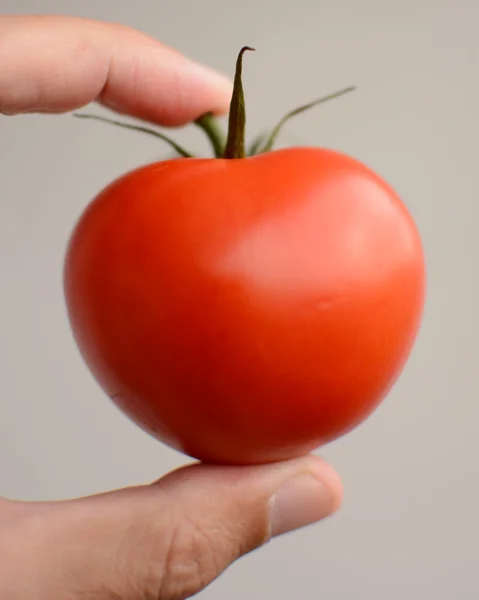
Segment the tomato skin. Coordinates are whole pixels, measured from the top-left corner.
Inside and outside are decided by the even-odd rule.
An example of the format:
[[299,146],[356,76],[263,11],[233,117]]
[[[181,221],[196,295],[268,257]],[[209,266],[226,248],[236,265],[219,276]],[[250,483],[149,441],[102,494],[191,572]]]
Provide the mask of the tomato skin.
[[83,357],[99,383],[119,407],[140,426],[165,443],[199,460],[226,464],[256,464],[299,456],[349,431],[367,417],[382,400],[403,369],[420,326],[425,294],[424,258],[419,234],[410,214],[390,186],[360,162],[338,153],[318,148],[292,148],[244,159],[176,159],[142,167],[113,182],[88,206],[72,234],[65,262],[65,293],[71,325]]

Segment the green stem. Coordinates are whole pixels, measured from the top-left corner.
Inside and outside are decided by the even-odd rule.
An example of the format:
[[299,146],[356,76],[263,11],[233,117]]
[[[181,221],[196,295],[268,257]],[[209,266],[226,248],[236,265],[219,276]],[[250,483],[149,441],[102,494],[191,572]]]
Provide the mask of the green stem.
[[339,97],[355,90],[355,86],[351,86],[318,99],[291,111],[283,117],[272,131],[265,143],[257,152],[262,153],[270,151],[272,148],[280,131],[286,122],[293,117],[318,105]]
[[[313,107],[355,90],[355,86],[351,86],[313,101],[291,111],[282,118],[272,131],[259,134],[253,141],[248,149],[245,148],[245,135],[246,115],[242,76],[243,55],[247,51],[255,51],[252,47],[245,46],[240,51],[237,58],[232,97],[230,107],[228,126],[228,134],[226,139],[218,120],[211,112],[205,114],[197,118],[194,123],[205,132],[211,144],[216,158],[234,159],[269,152],[272,148],[282,128],[289,119]],[[177,154],[185,158],[194,158],[194,155],[190,153],[168,136],[148,127],[130,124],[107,118],[90,114],[73,113],[75,117],[86,119],[93,119],[118,126],[123,128],[142,132],[160,139],[169,144]]]
[[195,120],[195,124],[205,132],[209,139],[216,158],[221,158],[223,155],[226,143],[225,137],[217,118],[211,113],[206,113]]
[[256,136],[251,143],[249,147],[247,152],[248,156],[252,156],[256,155],[264,144],[266,140],[269,136],[269,132],[262,132]]
[[120,127],[145,133],[161,139],[169,144],[177,153],[185,158],[191,158],[194,156],[174,141],[174,140],[163,134],[147,127],[134,125],[111,119],[95,115],[78,113],[74,113],[75,117],[79,118],[96,120],[114,125]]
[[256,49],[246,46],[241,49],[237,59],[234,83],[233,94],[230,106],[228,134],[225,151],[223,156],[227,159],[245,158],[245,124],[246,120],[244,95],[242,83],[242,66],[243,54],[247,51],[253,51]]

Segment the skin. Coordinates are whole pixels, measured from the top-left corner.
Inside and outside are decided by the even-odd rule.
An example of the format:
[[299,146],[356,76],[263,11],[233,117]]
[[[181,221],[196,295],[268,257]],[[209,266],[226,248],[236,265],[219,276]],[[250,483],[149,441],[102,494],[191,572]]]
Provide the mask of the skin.
[[[0,597],[12,600],[112,600],[180,600],[198,592],[240,556],[266,543],[270,538],[327,517],[340,507],[342,495],[341,483],[335,471],[318,457],[310,456],[273,465],[243,468],[191,465],[178,470],[153,483],[62,502],[28,502],[0,499]],[[0,112],[7,116],[25,113],[63,113],[95,100],[119,112],[168,126],[185,124],[208,110],[220,114],[228,108],[232,88],[229,80],[193,62],[145,35],[118,25],[54,16],[0,16]]]

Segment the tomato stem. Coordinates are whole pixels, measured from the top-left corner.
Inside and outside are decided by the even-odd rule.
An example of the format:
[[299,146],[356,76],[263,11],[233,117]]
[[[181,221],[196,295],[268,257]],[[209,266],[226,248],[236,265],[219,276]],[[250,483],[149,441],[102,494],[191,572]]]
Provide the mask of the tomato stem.
[[181,156],[185,158],[191,158],[194,156],[169,137],[148,127],[139,126],[91,114],[77,113],[73,113],[73,116],[78,118],[95,120],[114,125],[119,127],[141,132],[159,138],[167,143]]
[[318,105],[340,97],[355,90],[356,86],[350,86],[345,88],[301,106],[287,113],[273,129],[262,146],[259,139],[258,145],[252,147],[252,154],[269,152],[272,149],[280,131],[286,122],[293,117]]
[[246,46],[241,49],[237,58],[233,92],[230,108],[229,117],[228,135],[225,150],[223,156],[226,159],[245,158],[245,126],[246,120],[244,95],[242,81],[242,66],[243,56],[246,51],[253,51],[256,49]]
[[[194,121],[195,125],[202,129],[208,137],[216,158],[232,159],[253,156],[271,151],[282,128],[289,119],[313,107],[344,95],[355,90],[355,86],[350,86],[301,106],[287,113],[272,130],[260,133],[251,143],[246,151],[245,144],[245,135],[246,115],[242,76],[243,55],[247,51],[254,51],[255,49],[245,45],[240,51],[237,58],[232,97],[230,107],[228,126],[228,134],[226,138],[217,118],[210,112],[203,114]],[[187,158],[193,158],[194,156],[168,136],[151,128],[127,123],[99,116],[89,114],[73,113],[77,117],[87,119],[93,119],[128,129],[139,131],[159,138],[166,142],[181,156]]]
[[260,150],[270,135],[269,131],[264,131],[257,134],[250,144],[247,152],[248,156],[253,156],[259,153]]
[[226,139],[218,121],[212,113],[206,113],[195,120],[195,124],[201,128],[207,135],[210,141],[216,158],[222,158],[225,149]]

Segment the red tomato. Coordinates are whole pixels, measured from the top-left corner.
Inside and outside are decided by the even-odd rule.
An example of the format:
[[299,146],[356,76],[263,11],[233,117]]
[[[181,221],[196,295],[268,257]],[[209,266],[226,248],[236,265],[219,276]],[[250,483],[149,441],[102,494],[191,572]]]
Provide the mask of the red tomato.
[[65,291],[73,332],[88,366],[113,401],[141,427],[167,444],[200,460],[229,464],[247,464],[274,461],[301,455],[347,432],[362,421],[386,395],[406,363],[421,321],[426,277],[420,237],[411,216],[394,191],[370,169],[343,154],[316,148],[298,148],[273,151],[240,160],[183,158],[157,163],[135,170],[108,186],[86,209],[71,237],[65,268]]

